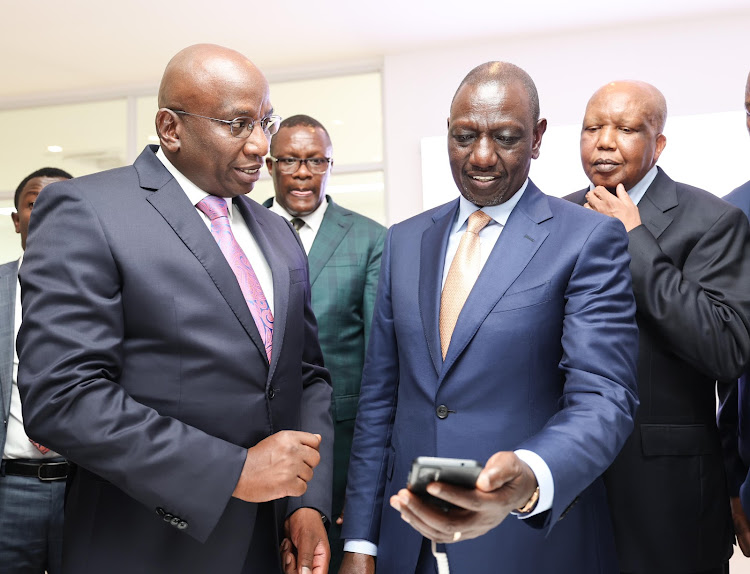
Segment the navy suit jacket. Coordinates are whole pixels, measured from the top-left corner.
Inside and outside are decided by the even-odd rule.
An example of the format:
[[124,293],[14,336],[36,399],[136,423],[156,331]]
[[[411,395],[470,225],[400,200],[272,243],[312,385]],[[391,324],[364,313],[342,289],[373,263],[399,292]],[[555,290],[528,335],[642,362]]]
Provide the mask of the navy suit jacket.
[[18,261],[14,261],[0,265],[0,399],[4,424],[0,428],[0,457],[2,456],[7,436],[7,422],[9,417],[12,387],[14,348],[15,343],[14,322],[16,299]]
[[378,571],[414,573],[423,538],[388,505],[390,496],[405,486],[412,460],[421,455],[478,459],[483,464],[494,452],[521,449],[533,450],[547,462],[554,480],[554,500],[551,510],[527,522],[509,516],[501,525],[479,538],[446,546],[452,571],[479,574],[542,572],[618,573],[610,520],[600,474],[611,463],[630,432],[637,403],[635,376],[637,341],[626,234],[621,223],[544,194],[531,182],[511,214],[460,314],[446,358],[442,360],[438,324],[443,268],[449,234],[458,208],[457,200],[395,225],[387,235],[369,348],[364,371],[348,482],[343,538],[370,540],[378,545]]
[[[134,165],[48,186],[36,203],[21,274],[24,320],[18,341],[21,365],[19,380],[28,434],[78,465],[67,498],[64,561],[65,574],[112,572],[239,573],[246,559],[260,572],[279,571],[277,547],[256,558],[247,555],[254,528],[273,536],[287,514],[304,505],[330,513],[332,426],[329,412],[331,388],[318,343],[305,254],[293,229],[282,219],[244,196],[233,200],[272,269],[274,300],[273,352],[270,366],[260,337],[236,279],[207,226],[176,181],[155,156],[155,147],[145,149]],[[244,464],[246,449],[283,428],[322,434],[321,460],[304,496],[275,502],[275,523],[255,524],[258,506],[231,497]]]

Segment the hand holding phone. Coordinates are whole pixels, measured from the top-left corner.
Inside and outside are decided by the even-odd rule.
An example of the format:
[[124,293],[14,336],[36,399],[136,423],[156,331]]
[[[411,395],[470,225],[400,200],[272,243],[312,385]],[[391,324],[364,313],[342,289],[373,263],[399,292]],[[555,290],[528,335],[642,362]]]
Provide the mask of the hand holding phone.
[[442,508],[447,511],[457,506],[433,496],[426,492],[426,486],[432,482],[441,482],[471,489],[475,487],[477,478],[483,468],[476,460],[434,457],[419,457],[413,461],[406,488],[424,500]]

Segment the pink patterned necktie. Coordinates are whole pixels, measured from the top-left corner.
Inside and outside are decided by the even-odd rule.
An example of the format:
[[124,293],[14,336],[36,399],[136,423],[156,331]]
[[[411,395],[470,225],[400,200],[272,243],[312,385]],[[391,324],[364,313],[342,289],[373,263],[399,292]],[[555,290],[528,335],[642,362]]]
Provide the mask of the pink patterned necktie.
[[233,235],[228,216],[228,209],[226,200],[220,197],[209,195],[195,206],[211,220],[211,231],[223,254],[230,265],[235,275],[263,342],[269,362],[271,361],[273,324],[273,316],[259,282],[250,262]]

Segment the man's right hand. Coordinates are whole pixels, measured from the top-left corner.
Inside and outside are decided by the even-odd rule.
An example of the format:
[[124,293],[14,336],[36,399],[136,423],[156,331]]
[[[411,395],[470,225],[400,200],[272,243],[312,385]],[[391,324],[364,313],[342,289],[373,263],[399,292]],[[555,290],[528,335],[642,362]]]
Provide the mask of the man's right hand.
[[750,524],[741,504],[739,497],[731,497],[730,500],[732,515],[737,542],[742,552],[746,557],[750,556]]
[[375,574],[375,558],[371,555],[349,552],[344,552],[344,556],[341,565],[337,574]]
[[313,470],[320,462],[319,446],[321,442],[321,435],[298,431],[281,431],[270,436],[248,449],[241,475],[232,496],[248,502],[260,503],[291,496],[300,496],[307,491],[307,482],[313,478]]

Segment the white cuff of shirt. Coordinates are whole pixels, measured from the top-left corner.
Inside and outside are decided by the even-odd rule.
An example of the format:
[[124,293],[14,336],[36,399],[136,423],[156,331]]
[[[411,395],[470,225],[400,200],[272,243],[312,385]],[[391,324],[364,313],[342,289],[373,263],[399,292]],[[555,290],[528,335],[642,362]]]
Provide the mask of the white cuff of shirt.
[[511,513],[522,519],[528,518],[550,509],[553,503],[554,493],[554,481],[550,469],[544,460],[537,454],[528,450],[520,449],[513,452],[530,467],[536,478],[539,488],[539,498],[536,506],[533,511],[522,516],[515,512]]
[[377,545],[374,544],[366,540],[353,539],[351,540],[345,540],[344,549],[345,552],[350,552],[369,555],[373,556],[377,556]]

